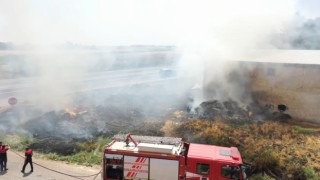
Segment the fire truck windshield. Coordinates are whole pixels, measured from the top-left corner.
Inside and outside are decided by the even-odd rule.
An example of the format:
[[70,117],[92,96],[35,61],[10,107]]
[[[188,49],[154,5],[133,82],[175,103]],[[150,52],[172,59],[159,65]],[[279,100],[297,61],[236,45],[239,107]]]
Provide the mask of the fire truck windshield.
[[221,170],[222,174],[221,175],[226,178],[233,179],[240,179],[240,167],[238,166],[233,166],[226,165],[222,166],[222,172]]
[[248,179],[247,172],[250,172],[251,170],[251,166],[247,165],[231,166],[227,165],[223,165],[222,168],[221,175],[226,178],[233,179],[242,179],[246,180]]

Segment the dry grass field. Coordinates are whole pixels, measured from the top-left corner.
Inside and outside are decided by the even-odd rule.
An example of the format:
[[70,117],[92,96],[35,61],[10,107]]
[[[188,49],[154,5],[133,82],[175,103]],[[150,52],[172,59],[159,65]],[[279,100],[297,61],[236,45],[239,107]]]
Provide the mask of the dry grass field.
[[187,140],[192,142],[205,143],[224,146],[235,146],[239,148],[243,157],[244,162],[250,163],[254,167],[255,173],[265,173],[274,178],[287,179],[310,179],[320,177],[320,129],[303,128],[284,123],[269,121],[259,124],[255,123],[242,125],[234,125],[225,123],[222,118],[215,120],[192,120],[185,122],[179,122],[172,120],[168,120],[165,124],[162,129],[166,136],[183,137]]

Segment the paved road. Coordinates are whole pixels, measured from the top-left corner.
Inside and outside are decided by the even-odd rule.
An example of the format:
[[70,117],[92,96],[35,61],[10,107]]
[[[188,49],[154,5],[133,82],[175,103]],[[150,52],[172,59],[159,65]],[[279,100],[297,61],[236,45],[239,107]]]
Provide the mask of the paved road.
[[[95,176],[88,177],[82,178],[75,178],[57,173],[46,169],[35,164],[34,165],[34,172],[29,172],[31,167],[27,164],[26,170],[24,174],[20,172],[24,161],[24,159],[10,150],[8,152],[8,170],[4,173],[0,173],[0,180],[69,180],[78,179],[89,180],[93,180]],[[47,160],[33,158],[34,163],[37,163],[46,167],[68,174],[72,175],[81,176],[92,175],[97,173],[101,170],[99,166],[93,167],[88,167],[76,165],[66,164],[66,163]],[[100,180],[101,176],[99,174],[96,178],[96,180]]]
[[[71,76],[61,77],[58,76],[54,79],[47,79],[44,77],[30,77],[26,78],[6,79],[0,79],[0,104],[6,104],[7,99],[12,96],[14,96],[18,98],[19,103],[24,102],[31,102],[33,98],[38,96],[38,94],[47,93],[48,89],[55,91],[62,92],[65,94],[90,91],[103,89],[136,86],[136,85],[157,83],[179,78],[178,76],[168,77],[163,77],[159,74],[161,67],[153,67],[149,68],[140,68],[124,70],[107,71],[95,73],[91,73],[85,74],[80,77]],[[31,99],[27,98],[31,96]],[[52,95],[56,95],[55,93]]]

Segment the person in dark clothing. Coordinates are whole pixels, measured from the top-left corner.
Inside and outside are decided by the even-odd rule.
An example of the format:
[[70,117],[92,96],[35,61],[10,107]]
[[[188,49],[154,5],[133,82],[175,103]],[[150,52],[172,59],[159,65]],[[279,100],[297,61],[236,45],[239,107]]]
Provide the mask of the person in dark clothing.
[[4,169],[4,159],[5,153],[3,147],[2,149],[2,144],[1,142],[0,149],[0,171],[1,173]]
[[31,172],[33,172],[33,168],[32,157],[33,154],[32,149],[28,148],[26,148],[25,151],[25,159],[23,167],[21,171],[23,173],[24,173],[26,165],[29,163],[30,163],[31,168]]
[[7,152],[10,148],[10,146],[8,145],[2,145],[1,147],[1,151],[0,152],[4,154],[2,154],[3,158],[3,171],[9,170],[7,168]]

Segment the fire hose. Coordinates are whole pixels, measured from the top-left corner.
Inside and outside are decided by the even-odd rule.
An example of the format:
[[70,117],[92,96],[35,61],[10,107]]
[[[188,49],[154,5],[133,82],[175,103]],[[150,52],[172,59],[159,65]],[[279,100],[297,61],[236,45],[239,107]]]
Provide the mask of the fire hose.
[[[61,174],[67,176],[72,177],[76,179],[85,180],[81,178],[92,177],[94,176],[94,179],[92,180],[95,180],[99,174],[100,174],[102,170],[101,169],[98,173],[90,175],[80,176],[72,175],[59,171],[49,168],[35,162],[32,163],[35,164],[45,169]],[[10,149],[12,152],[22,158],[24,158],[23,156],[16,152],[11,149]]]

